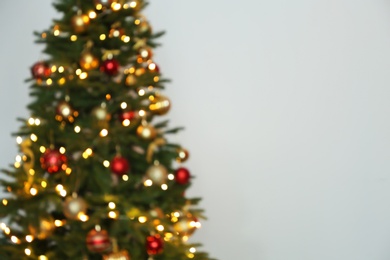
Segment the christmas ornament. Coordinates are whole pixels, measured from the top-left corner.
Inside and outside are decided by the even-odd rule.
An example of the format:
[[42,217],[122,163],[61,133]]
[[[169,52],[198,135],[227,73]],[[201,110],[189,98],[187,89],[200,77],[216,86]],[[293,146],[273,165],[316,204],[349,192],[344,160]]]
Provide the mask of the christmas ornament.
[[190,213],[185,214],[185,215],[178,218],[177,222],[174,223],[173,228],[175,232],[181,236],[189,236],[193,234],[196,230],[198,226],[198,222],[199,223],[196,217],[195,217]]
[[84,199],[77,197],[67,197],[63,204],[63,210],[64,214],[67,218],[75,220],[76,218],[77,220],[80,215],[81,214],[85,214],[87,209],[87,205]]
[[139,63],[148,61],[149,60],[153,57],[153,53],[151,48],[147,47],[143,47],[138,50],[139,52],[138,59],[139,57]]
[[109,122],[111,119],[111,114],[107,112],[106,104],[102,102],[101,106],[96,108],[92,110],[92,114],[95,119],[98,126],[99,127],[103,129],[104,127],[104,129],[108,128]]
[[50,236],[53,232],[55,228],[54,221],[52,217],[46,217],[39,220],[39,225],[40,226],[36,227],[30,224],[28,228],[32,236],[33,236],[41,240],[45,239]]
[[80,67],[84,70],[91,70],[95,69],[99,67],[99,59],[94,56],[93,55],[93,54],[89,52],[86,52],[82,54],[80,60]]
[[127,251],[123,250],[122,251],[103,256],[103,260],[129,260],[131,259]]
[[156,138],[154,141],[149,144],[146,155],[147,162],[151,163],[150,162],[152,161],[153,155],[155,151],[157,148],[166,144],[166,140],[162,138]]
[[157,165],[153,165],[148,168],[146,172],[146,176],[156,184],[160,185],[166,183],[168,176],[168,171],[164,165],[159,164]]
[[87,29],[90,22],[89,16],[88,15],[79,13],[79,14],[76,15],[72,17],[71,22],[74,32],[79,34],[84,33]]
[[144,124],[146,125],[140,125],[137,129],[137,135],[141,138],[145,140],[150,140],[155,138],[157,134],[156,130],[153,126],[149,124]]
[[182,148],[178,148],[177,150],[177,154],[176,161],[182,163],[188,160],[189,156],[189,152],[186,149]]
[[116,174],[116,175],[121,176],[125,174],[130,170],[130,166],[128,160],[120,156],[117,156],[113,158],[110,164],[111,171]]
[[67,157],[63,154],[62,154],[57,150],[47,149],[40,159],[42,169],[46,170],[46,171],[51,174],[59,172],[58,171],[66,169],[67,165],[66,166],[67,161]]
[[117,60],[113,59],[106,59],[101,66],[101,71],[105,73],[110,76],[114,76],[114,75],[118,74],[119,70],[119,62]]
[[120,28],[112,28],[109,33],[109,37],[112,38],[116,37],[117,38],[123,36],[125,32],[124,29]]
[[51,74],[51,69],[49,65],[45,62],[36,62],[31,68],[31,73],[33,77],[34,78],[38,80],[39,78],[40,80],[49,77]]
[[159,95],[155,95],[157,96],[152,96],[150,97],[151,103],[149,106],[149,109],[154,113],[160,115],[162,115],[166,114],[170,110],[171,104],[170,100],[167,97]]
[[152,63],[149,63],[147,67],[149,70],[149,71],[159,73],[160,71],[159,67],[154,62],[150,62]]
[[145,74],[146,71],[145,68],[140,67],[142,68],[137,68],[135,71],[135,75],[138,76],[143,76],[141,75]]
[[65,120],[71,123],[73,123],[75,119],[78,115],[78,112],[74,110],[68,102],[64,101],[62,101],[57,105],[56,112],[56,119],[61,122]]
[[113,0],[94,0],[95,6],[100,5],[106,7],[112,6],[111,5],[113,2]]
[[123,122],[124,120],[128,120],[131,121],[137,118],[137,113],[134,111],[123,111],[119,116],[120,120]]
[[137,77],[134,75],[131,74],[127,76],[125,81],[126,85],[131,87],[136,85],[137,81]]
[[188,170],[188,169],[181,167],[182,168],[178,168],[175,172],[175,179],[176,183],[183,185],[188,184],[189,181],[191,176],[189,171]]
[[162,252],[163,251],[164,243],[161,237],[158,234],[153,236],[148,236],[146,239],[146,249],[148,254],[151,255],[156,255]]
[[156,208],[151,209],[149,212],[152,217],[158,219],[163,219],[165,215],[164,214],[161,208],[156,207]]
[[101,253],[107,251],[111,246],[110,240],[108,234],[109,233],[105,230],[101,230],[99,226],[94,229],[93,229],[87,234],[86,241],[87,246],[88,250],[94,253]]

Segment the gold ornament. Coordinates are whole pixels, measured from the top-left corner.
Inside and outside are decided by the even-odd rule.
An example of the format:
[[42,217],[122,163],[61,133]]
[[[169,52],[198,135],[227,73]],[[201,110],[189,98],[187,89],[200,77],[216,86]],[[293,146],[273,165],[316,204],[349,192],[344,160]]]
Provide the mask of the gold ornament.
[[137,135],[141,138],[145,140],[150,140],[155,138],[157,134],[157,132],[155,128],[151,125],[150,124],[146,124],[144,125],[140,125],[137,129]]
[[105,255],[103,256],[103,260],[131,260],[131,259],[127,251],[123,250],[122,251],[115,253],[113,253],[109,255]]
[[85,214],[87,209],[87,205],[84,199],[75,197],[67,197],[63,205],[64,214],[67,218],[75,220],[76,219],[82,214]]
[[138,68],[135,70],[135,74],[136,76],[140,76],[144,74],[145,74],[146,70],[145,68]]
[[153,57],[153,53],[151,48],[145,47],[139,49],[139,54],[138,58],[140,59],[139,63],[141,63],[143,61],[145,62],[149,60]]
[[158,138],[152,142],[149,146],[147,150],[147,154],[146,157],[148,162],[150,163],[152,161],[153,155],[153,154],[158,147],[166,144],[166,140],[162,138]]
[[55,227],[53,218],[52,217],[48,217],[40,220],[39,225],[39,227],[35,227],[32,225],[29,226],[29,230],[31,234],[32,235],[37,238],[41,240],[45,239],[50,236],[53,232]]
[[193,234],[196,230],[198,228],[199,224],[198,220],[190,213],[187,213],[177,219],[173,226],[174,231],[177,232],[178,235],[183,236],[189,236]]
[[156,96],[152,96],[150,97],[151,103],[149,106],[149,109],[154,113],[158,115],[163,115],[167,113],[170,110],[171,104],[170,100],[167,97],[158,95]]
[[182,148],[178,148],[177,150],[177,154],[176,161],[182,163],[188,160],[189,156],[189,152],[186,149]]
[[74,110],[68,102],[64,101],[62,102],[60,102],[57,106],[56,112],[57,114],[55,118],[59,121],[67,121],[71,123],[73,123],[75,119],[78,115],[78,112]]
[[126,79],[126,85],[129,86],[135,86],[137,82],[137,77],[134,75],[131,74],[127,76]]
[[147,170],[146,175],[149,179],[153,181],[153,183],[160,185],[166,183],[168,176],[168,171],[164,165],[158,164],[159,165],[154,165],[150,166]]
[[84,14],[78,14],[74,16],[73,15],[71,22],[73,29],[75,33],[84,33],[87,29],[90,22],[90,19],[88,15]]
[[90,70],[95,69],[99,67],[99,59],[92,55],[92,53],[88,52],[84,52],[86,53],[82,54],[80,61],[80,65],[83,70]]
[[115,38],[113,37],[117,38],[120,37],[124,35],[124,29],[120,28],[112,28],[109,33],[109,37],[111,38]]

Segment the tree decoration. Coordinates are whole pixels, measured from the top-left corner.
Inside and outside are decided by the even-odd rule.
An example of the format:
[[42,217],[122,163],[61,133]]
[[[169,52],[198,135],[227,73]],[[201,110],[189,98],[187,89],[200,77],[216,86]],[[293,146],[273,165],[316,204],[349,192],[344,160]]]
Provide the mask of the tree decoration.
[[151,255],[156,255],[162,253],[164,247],[164,243],[163,240],[160,236],[161,235],[155,234],[157,235],[148,236],[146,239],[146,249],[148,254]]
[[175,151],[177,151],[177,155],[176,160],[177,162],[182,163],[188,160],[189,156],[189,152],[185,149],[183,148],[179,148]]
[[89,25],[90,21],[90,19],[88,15],[80,13],[79,13],[74,16],[73,16],[71,21],[74,32],[78,34],[84,33],[87,29]]
[[55,228],[54,221],[52,217],[48,216],[45,217],[39,220],[39,224],[38,227],[37,227],[33,225],[29,225],[29,230],[32,236],[37,238],[38,239],[42,240],[47,238],[52,235],[53,232]]
[[88,232],[86,239],[86,243],[88,250],[94,253],[102,253],[107,251],[110,249],[111,245],[110,239],[107,231],[106,230],[102,230],[100,226],[95,227],[95,228]]
[[108,59],[103,62],[101,66],[101,71],[110,76],[114,76],[114,75],[118,74],[119,70],[119,63],[116,59],[112,58],[113,59]]
[[31,73],[33,78],[39,80],[41,80],[46,78],[50,76],[52,72],[50,66],[45,62],[36,62],[31,68]]
[[57,105],[56,112],[56,120],[61,121],[59,122],[65,121],[69,121],[67,122],[73,123],[75,119],[78,115],[78,112],[73,109],[71,105],[67,102],[66,101],[62,101]]
[[159,115],[163,115],[167,113],[170,110],[171,104],[170,100],[166,97],[161,95],[150,96],[151,103],[149,106],[150,111],[151,111],[155,114]]
[[160,164],[156,164],[151,166],[147,169],[146,175],[149,179],[153,181],[154,184],[156,184],[160,185],[166,183],[166,182],[168,178],[168,171],[165,166],[164,166]]
[[42,169],[46,170],[47,172],[51,174],[56,173],[67,168],[67,157],[63,154],[61,154],[58,150],[46,149],[45,153],[41,156],[40,161]]
[[63,204],[63,211],[65,216],[69,219],[74,219],[72,220],[78,219],[81,214],[85,214],[87,209],[87,204],[84,199],[83,199],[79,197],[75,197],[71,196],[66,198]]
[[119,115],[119,119],[120,119],[122,123],[124,120],[128,120],[131,121],[137,118],[137,112],[135,111],[124,111]]
[[130,74],[126,76],[126,80],[125,81],[126,85],[132,87],[136,85],[137,83],[137,77],[135,75],[131,74]]
[[152,48],[147,47],[143,47],[138,50],[139,53],[138,58],[138,62],[140,63],[145,62],[149,60],[153,57],[153,53],[151,49]]
[[116,239],[112,239],[113,252],[111,254],[103,256],[103,260],[130,260],[130,258],[129,253],[125,250],[123,250],[119,251],[118,248],[117,240]]
[[179,185],[184,185],[188,184],[189,181],[191,176],[189,170],[183,167],[179,168],[175,171],[175,179],[176,183],[181,184]]
[[99,59],[92,54],[91,52],[87,51],[82,54],[80,60],[80,67],[84,70],[91,70],[95,69],[99,67]]
[[176,222],[174,223],[173,228],[176,233],[181,236],[189,236],[193,234],[196,230],[199,225],[198,219],[195,217],[190,213],[187,213],[182,216],[178,218]]
[[117,156],[113,158],[110,164],[110,168],[113,173],[119,176],[123,175],[129,172],[130,168],[130,164],[129,164],[128,160],[120,156]]
[[145,140],[150,140],[155,138],[157,134],[157,132],[155,128],[152,125],[148,124],[144,123],[146,124],[141,124],[137,129],[137,135],[141,138]]
[[94,2],[96,6],[99,5],[106,7],[110,7],[113,2],[113,0],[94,0]]

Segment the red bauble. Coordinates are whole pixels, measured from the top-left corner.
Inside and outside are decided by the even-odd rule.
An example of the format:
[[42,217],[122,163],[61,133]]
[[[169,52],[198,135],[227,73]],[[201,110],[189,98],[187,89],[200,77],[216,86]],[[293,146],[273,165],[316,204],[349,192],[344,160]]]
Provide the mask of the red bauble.
[[190,179],[191,176],[189,171],[188,170],[188,169],[181,167],[182,168],[178,168],[175,172],[175,181],[179,184],[184,185],[188,183]]
[[42,168],[51,174],[56,173],[62,169],[66,168],[67,158],[64,154],[62,154],[57,150],[55,150],[47,149],[45,153],[41,156],[40,160]]
[[51,74],[51,69],[49,65],[47,63],[43,62],[37,62],[31,67],[31,71],[32,75],[35,79],[41,79],[49,77]]
[[111,171],[116,174],[121,176],[122,175],[126,174],[130,170],[130,166],[128,161],[125,158],[118,156],[114,158],[113,159],[110,164],[111,166]]
[[87,235],[86,242],[88,250],[95,253],[101,253],[108,250],[111,246],[111,243],[108,234],[106,230],[99,230],[92,229]]
[[164,243],[160,235],[155,235],[153,236],[148,236],[146,240],[146,245],[147,253],[150,255],[155,255],[160,253],[163,251]]
[[120,117],[119,115],[121,121],[123,122],[125,120],[130,120],[130,121],[136,118],[137,115],[135,111],[124,111],[121,115],[120,113]]
[[107,74],[108,75],[112,76],[116,75],[119,71],[119,62],[117,60],[113,59],[109,59],[104,61],[101,67],[101,71]]

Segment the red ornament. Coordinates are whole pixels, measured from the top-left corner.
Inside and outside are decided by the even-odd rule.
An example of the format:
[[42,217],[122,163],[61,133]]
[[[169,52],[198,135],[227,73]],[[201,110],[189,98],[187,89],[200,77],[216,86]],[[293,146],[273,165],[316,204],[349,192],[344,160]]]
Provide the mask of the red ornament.
[[113,159],[110,164],[111,166],[111,171],[116,174],[120,176],[126,174],[130,170],[130,166],[128,161],[125,158],[118,156],[114,158]]
[[136,112],[134,111],[125,111],[121,114],[120,115],[120,119],[123,123],[124,120],[130,120],[130,121],[136,118]]
[[163,251],[164,243],[160,235],[155,235],[153,236],[148,236],[146,240],[146,245],[147,253],[150,255],[155,255],[160,253]]
[[117,60],[113,59],[109,59],[104,61],[101,67],[101,71],[107,74],[108,75],[112,76],[116,75],[119,71],[119,62]]
[[51,74],[51,69],[49,65],[45,62],[37,62],[31,67],[31,71],[32,75],[35,79],[41,79],[49,77]]
[[67,157],[63,154],[62,154],[57,150],[55,150],[47,149],[45,153],[41,156],[40,160],[42,168],[51,174],[56,173],[62,169],[64,169],[68,166],[66,165],[67,161]]
[[106,230],[98,230],[92,229],[87,235],[86,242],[88,250],[95,253],[101,253],[108,250],[111,246],[110,240],[108,234]]
[[179,184],[183,185],[188,184],[189,181],[191,176],[189,171],[188,170],[188,169],[181,167],[182,168],[178,168],[175,172],[175,181]]

